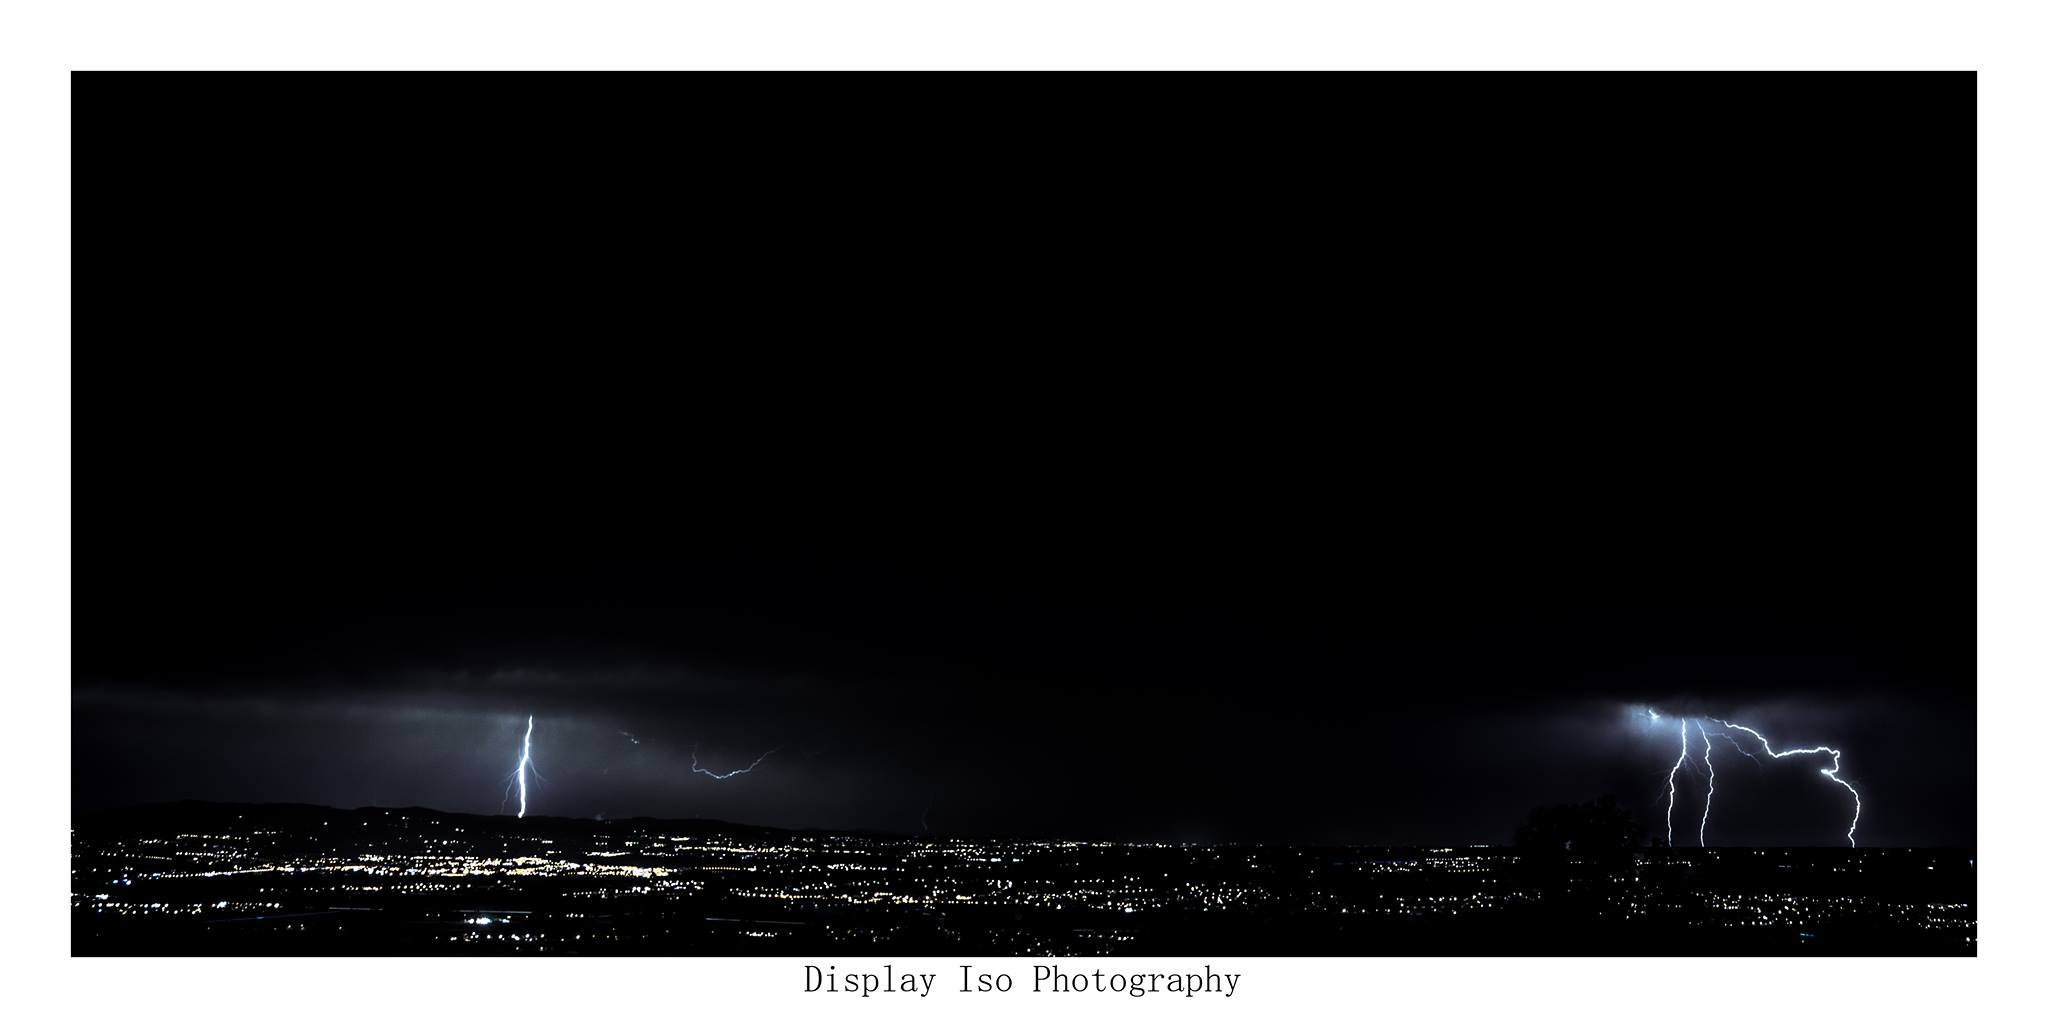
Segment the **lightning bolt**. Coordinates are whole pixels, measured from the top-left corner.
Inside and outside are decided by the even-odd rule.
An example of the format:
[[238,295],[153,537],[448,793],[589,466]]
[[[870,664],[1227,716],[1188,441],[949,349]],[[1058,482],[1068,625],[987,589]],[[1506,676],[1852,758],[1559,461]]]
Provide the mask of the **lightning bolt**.
[[517,817],[522,819],[526,811],[527,796],[526,772],[532,766],[531,753],[531,736],[534,717],[529,715],[523,741],[520,759],[514,773],[517,778],[517,785],[519,797],[519,809]]
[[1703,725],[1696,720],[1694,725],[1699,728],[1704,746],[1703,757],[1708,774],[1708,791],[1700,825],[1699,836],[1701,847],[1705,847],[1705,832],[1714,794],[1714,770],[1711,759],[1711,742]]
[[[1700,846],[1706,847],[1705,834],[1714,799],[1716,770],[1712,761],[1712,737],[1723,738],[1740,754],[1761,766],[1756,754],[1744,746],[1736,736],[1723,732],[1710,732],[1705,725],[1710,722],[1733,731],[1746,734],[1761,744],[1764,753],[1774,759],[1803,755],[1826,754],[1832,758],[1831,766],[1819,770],[1822,776],[1847,790],[1852,796],[1854,807],[1847,835],[1851,848],[1856,846],[1855,833],[1861,817],[1861,796],[1854,786],[1840,776],[1843,752],[1833,747],[1819,745],[1779,751],[1775,749],[1767,738],[1753,728],[1716,718],[1690,718],[1691,726],[1697,729],[1703,744],[1701,758],[1705,768],[1708,788],[1698,830]],[[1690,761],[1688,718],[1673,718],[1680,724],[1681,749],[1667,776],[1667,844],[1673,843],[1677,772]],[[1636,716],[1646,716],[1653,725],[1664,719],[1656,710],[1636,707]]]
[[706,775],[717,780],[724,780],[747,773],[753,770],[770,755],[779,750],[779,746],[771,749],[762,754],[746,767],[721,773],[699,766],[696,747],[692,748],[692,772]]
[[1791,756],[1826,753],[1833,759],[1832,766],[1819,770],[1822,776],[1848,790],[1854,801],[1854,811],[1847,835],[1851,848],[1856,847],[1855,831],[1860,819],[1861,806],[1860,795],[1854,787],[1840,777],[1842,754],[1840,750],[1825,746],[1816,746],[1777,751],[1762,734],[1749,727],[1713,718],[1724,727],[1746,733],[1762,744],[1765,754],[1775,759]]
[[1667,845],[1673,844],[1674,834],[1672,820],[1675,807],[1676,788],[1675,783],[1676,774],[1687,758],[1688,737],[1689,733],[1686,729],[1685,722],[1680,719],[1681,752],[1671,769],[1667,779],[1669,790],[1669,798],[1667,804]]

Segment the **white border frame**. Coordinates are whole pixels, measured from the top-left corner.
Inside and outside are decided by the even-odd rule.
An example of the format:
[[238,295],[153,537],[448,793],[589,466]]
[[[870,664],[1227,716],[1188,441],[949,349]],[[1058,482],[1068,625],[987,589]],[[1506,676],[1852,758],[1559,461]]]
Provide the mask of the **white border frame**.
[[[0,781],[9,782],[4,872],[18,899],[4,925],[11,1014],[25,1023],[202,1025],[289,1022],[312,1026],[496,1022],[563,1024],[591,1018],[739,1026],[803,1016],[859,1025],[974,1017],[993,1024],[1035,1024],[1050,1012],[1093,1024],[1159,1012],[1199,1024],[1314,1013],[1395,1023],[1563,1023],[1594,1006],[1627,1023],[1902,1025],[1966,1020],[2014,1024],[2039,1008],[2028,978],[2042,965],[2039,807],[2030,765],[2043,725],[2044,525],[2044,289],[2048,276],[2040,4],[1734,1],[1694,7],[1648,0],[1441,2],[1143,0],[804,0],[501,2],[31,2],[0,13],[0,137],[0,573],[0,648],[13,684]],[[1979,778],[1980,826],[1983,953],[1977,960],[1211,960],[1247,976],[1234,1000],[1035,995],[853,999],[802,994],[800,960],[71,960],[66,906],[48,884],[68,878],[68,791],[51,787],[69,769],[70,521],[69,70],[120,69],[975,68],[1980,69]],[[1148,961],[1061,961],[1066,965],[1155,967]],[[990,962],[1027,975],[1030,960]]]

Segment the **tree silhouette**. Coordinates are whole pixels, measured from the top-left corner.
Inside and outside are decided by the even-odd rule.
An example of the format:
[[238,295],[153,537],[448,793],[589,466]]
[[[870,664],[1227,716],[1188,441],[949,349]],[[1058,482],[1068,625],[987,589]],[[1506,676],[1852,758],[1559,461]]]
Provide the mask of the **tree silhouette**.
[[1605,796],[1588,803],[1555,805],[1536,808],[1516,833],[1516,846],[1532,856],[1567,857],[1597,859],[1628,853],[1636,847],[1643,834],[1643,828],[1628,811],[1620,807],[1614,796]]

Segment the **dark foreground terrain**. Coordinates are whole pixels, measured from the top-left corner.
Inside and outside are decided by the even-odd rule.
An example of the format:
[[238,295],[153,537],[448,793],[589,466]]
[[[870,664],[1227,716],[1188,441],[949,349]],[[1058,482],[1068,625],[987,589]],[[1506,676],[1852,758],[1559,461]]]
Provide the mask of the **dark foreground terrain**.
[[373,954],[1124,955],[1975,954],[1975,854],[1956,850],[1651,850],[1598,859],[1531,858],[1511,849],[1398,850],[1277,846],[1143,845],[790,832],[703,821],[593,821],[452,814],[431,811],[173,803],[84,816],[73,832],[73,954]]

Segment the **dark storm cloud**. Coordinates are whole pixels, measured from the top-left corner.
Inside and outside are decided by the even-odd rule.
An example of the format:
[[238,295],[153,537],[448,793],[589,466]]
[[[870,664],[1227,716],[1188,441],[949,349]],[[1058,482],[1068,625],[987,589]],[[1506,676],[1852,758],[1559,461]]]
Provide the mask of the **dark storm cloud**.
[[[571,814],[706,816],[779,824],[1132,838],[1281,839],[1411,843],[1504,841],[1531,806],[1611,794],[1660,827],[1669,740],[1634,731],[1628,709],[1755,719],[1772,738],[1840,746],[1871,800],[1863,841],[1913,843],[1972,836],[1975,811],[1953,799],[1971,779],[1973,683],[1953,644],[1959,577],[1865,565],[1863,537],[1764,548],[1765,536],[1673,549],[1657,530],[1550,532],[1547,544],[1359,542],[1335,519],[1301,521],[1286,535],[1241,519],[1233,544],[1186,517],[1136,532],[1001,516],[1002,546],[980,540],[980,523],[793,536],[780,546],[646,551],[626,560],[597,550],[565,563],[507,563],[472,534],[407,541],[405,575],[385,556],[311,556],[281,573],[257,562],[186,576],[175,552],[136,555],[180,594],[137,607],[155,586],[128,590],[86,622],[75,698],[75,798],[84,805],[189,796],[497,810],[525,714],[536,716],[536,809]],[[1765,804],[1730,802],[1727,841],[1825,840],[1834,816],[1743,822]],[[756,772],[721,783],[689,772],[691,747],[725,770],[781,746]],[[1747,783],[1735,768],[1728,787],[1810,787],[1812,775]],[[773,529],[713,532],[699,521],[694,535],[761,540]],[[1826,794],[1799,799],[1825,814]],[[281,613],[269,596],[299,598]]]
[[[856,776],[866,790],[901,775],[904,791],[916,784],[909,769],[893,767],[889,752],[808,745],[846,725],[806,714],[808,686],[782,678],[747,683],[685,674],[560,672],[519,669],[496,675],[414,673],[350,686],[331,680],[280,687],[168,688],[81,686],[74,691],[74,722],[80,732],[103,742],[91,760],[78,763],[75,787],[81,801],[171,799],[195,794],[224,799],[430,806],[446,810],[499,811],[529,713],[534,717],[534,760],[544,779],[530,783],[535,810],[572,816],[702,816],[820,826],[859,826],[830,783]],[[719,781],[691,772],[694,763],[722,771],[745,765],[772,747],[775,757],[748,776]]]
[[[1846,751],[1846,769],[1871,800],[1861,837],[1866,843],[1926,843],[1967,822],[1934,785],[1970,773],[1970,723],[1879,692],[1850,698],[1851,674],[1837,687],[1796,692],[1749,680],[1722,691],[1686,688],[1638,668],[1587,677],[1585,687],[1525,691],[1474,682],[1467,662],[1414,661],[1396,676],[1362,674],[1347,688],[1313,688],[1274,672],[1250,678],[1189,677],[1103,695],[1087,673],[998,689],[992,698],[913,679],[895,683],[781,675],[751,677],[636,668],[614,671],[515,668],[496,673],[416,672],[351,683],[335,679],[162,688],[81,685],[73,695],[78,730],[107,743],[76,774],[81,802],[186,797],[422,806],[488,812],[499,809],[526,713],[536,716],[534,810],[582,816],[701,816],[792,825],[1185,839],[1270,838],[1396,842],[1497,842],[1528,808],[1564,797],[1619,796],[1652,828],[1660,824],[1665,773],[1676,752],[1671,720],[1650,731],[1630,715],[1641,707],[1752,724],[1782,746],[1828,744]],[[1803,765],[1755,770],[1723,762],[1721,842],[1835,841],[1841,811]],[[772,747],[776,752],[751,774],[721,782],[691,773],[693,755],[720,771],[743,766]],[[1523,684],[1539,661],[1520,654]]]

